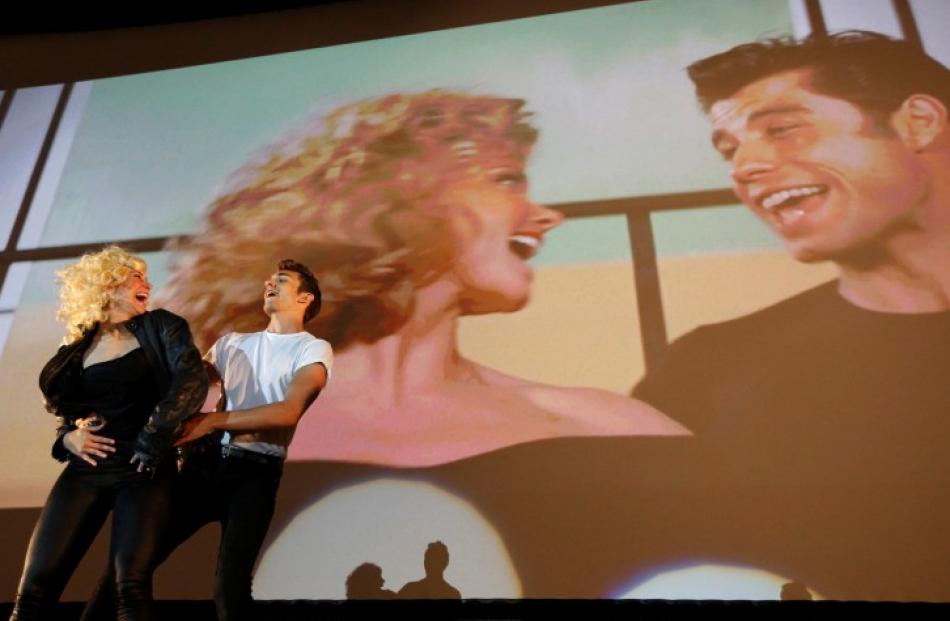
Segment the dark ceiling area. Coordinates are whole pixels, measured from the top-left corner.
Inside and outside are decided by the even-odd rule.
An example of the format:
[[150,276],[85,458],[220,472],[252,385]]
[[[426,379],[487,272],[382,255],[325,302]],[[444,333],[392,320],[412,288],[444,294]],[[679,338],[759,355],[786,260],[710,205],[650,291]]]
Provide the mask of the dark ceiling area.
[[80,32],[156,25],[199,20],[222,18],[323,5],[359,1],[355,0],[235,0],[221,3],[185,2],[153,2],[112,4],[108,3],[65,3],[58,6],[45,3],[22,3],[14,9],[7,4],[4,17],[0,21],[0,36]]
[[12,89],[102,78],[239,59],[471,25],[616,4],[622,0],[480,0],[476,3],[457,0],[237,0],[226,3],[183,2],[175,0],[165,3],[127,3],[115,6],[73,3],[57,7],[44,2],[9,6],[0,22],[0,89]]

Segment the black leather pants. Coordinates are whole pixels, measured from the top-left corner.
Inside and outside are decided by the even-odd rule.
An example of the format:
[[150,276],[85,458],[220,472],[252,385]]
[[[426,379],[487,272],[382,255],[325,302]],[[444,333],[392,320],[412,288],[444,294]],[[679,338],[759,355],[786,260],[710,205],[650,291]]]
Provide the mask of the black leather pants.
[[58,478],[41,513],[31,539],[11,621],[23,621],[49,618],[48,607],[57,603],[70,577],[101,528],[109,512],[113,511],[110,558],[114,560],[117,619],[124,621],[149,621],[153,619],[151,584],[159,538],[165,527],[170,511],[171,475],[160,473],[153,478],[136,472],[131,465],[91,467],[71,462]]

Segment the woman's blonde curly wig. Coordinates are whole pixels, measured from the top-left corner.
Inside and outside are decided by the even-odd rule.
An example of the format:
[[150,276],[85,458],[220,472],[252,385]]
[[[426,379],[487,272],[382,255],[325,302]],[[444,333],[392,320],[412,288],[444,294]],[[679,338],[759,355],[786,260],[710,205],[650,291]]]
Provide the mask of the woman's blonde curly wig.
[[323,310],[307,327],[339,349],[354,341],[371,342],[398,329],[412,310],[416,291],[451,268],[455,246],[449,222],[452,207],[440,198],[448,183],[478,173],[502,160],[523,165],[537,137],[520,100],[436,90],[415,94],[396,94],[346,105],[298,129],[285,140],[274,145],[231,177],[226,188],[205,212],[201,228],[192,238],[172,244],[172,275],[162,293],[162,304],[190,320],[198,347],[208,347],[216,338],[230,331],[249,332],[263,329],[268,318],[261,312],[263,281],[281,259],[291,258],[307,265],[318,275],[323,296]]
[[60,303],[57,313],[57,319],[66,323],[65,345],[74,342],[96,323],[107,319],[107,309],[113,293],[128,277],[133,270],[145,272],[146,266],[145,261],[120,247],[112,245],[96,252],[83,255],[79,261],[56,272],[57,279],[60,283],[59,295]]

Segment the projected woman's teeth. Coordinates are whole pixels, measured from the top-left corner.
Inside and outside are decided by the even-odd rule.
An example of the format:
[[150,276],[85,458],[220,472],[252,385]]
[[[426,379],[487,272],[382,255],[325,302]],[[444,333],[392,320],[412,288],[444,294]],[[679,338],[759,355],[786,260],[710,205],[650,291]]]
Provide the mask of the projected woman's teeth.
[[537,253],[541,245],[541,240],[536,237],[528,235],[512,235],[509,239],[509,246],[514,253],[523,259],[529,259]]

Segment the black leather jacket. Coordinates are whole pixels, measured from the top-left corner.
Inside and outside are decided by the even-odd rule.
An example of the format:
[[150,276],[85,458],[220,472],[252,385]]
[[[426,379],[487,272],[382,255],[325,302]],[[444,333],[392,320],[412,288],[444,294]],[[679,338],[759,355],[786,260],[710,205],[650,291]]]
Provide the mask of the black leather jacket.
[[[207,395],[208,381],[200,354],[195,346],[186,320],[166,310],[158,309],[132,318],[124,324],[137,339],[152,368],[159,394],[163,395],[136,439],[133,451],[149,467],[157,466],[173,454],[172,447],[184,420],[199,410]],[[98,326],[94,325],[76,342],[62,346],[42,370],[38,383],[46,401],[46,409],[60,418],[60,424],[52,451],[53,457],[63,462],[69,456],[63,444],[63,436],[76,428],[75,419],[89,414],[74,409],[65,396],[61,381],[64,376],[82,368],[82,358],[92,341]]]

